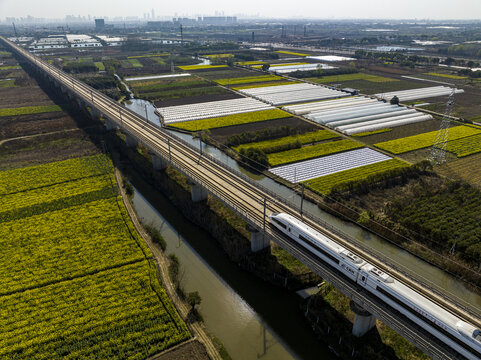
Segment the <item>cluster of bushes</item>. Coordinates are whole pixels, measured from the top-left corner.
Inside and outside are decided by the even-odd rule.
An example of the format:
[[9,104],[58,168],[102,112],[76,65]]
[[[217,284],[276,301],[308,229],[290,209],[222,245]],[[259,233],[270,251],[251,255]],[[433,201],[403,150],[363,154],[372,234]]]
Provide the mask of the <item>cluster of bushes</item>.
[[225,145],[231,147],[240,146],[238,145],[244,144],[277,138],[297,134],[298,132],[295,128],[288,126],[283,126],[276,128],[269,128],[253,132],[246,132],[230,136],[225,142]]
[[92,77],[87,77],[82,79],[85,83],[89,85],[95,89],[104,89],[115,88],[116,86],[116,81],[114,77],[108,76],[96,76]]
[[69,73],[80,73],[93,72],[97,72],[97,68],[93,62],[68,62],[63,66],[63,70]]
[[253,148],[248,148],[246,149],[241,149],[239,153],[242,157],[243,156],[247,163],[251,166],[257,169],[263,170],[265,168],[269,166],[269,162],[267,156],[262,150]]
[[346,68],[331,69],[325,70],[321,69],[317,70],[301,71],[295,71],[290,73],[289,75],[296,78],[307,78],[327,76],[340,75],[356,73],[358,72],[356,68],[352,68],[344,67]]
[[427,160],[424,160],[412,166],[397,168],[374,174],[371,175],[364,179],[355,180],[338,184],[333,186],[330,191],[330,197],[334,199],[347,199],[354,195],[364,195],[375,189],[385,189],[400,185],[406,184],[410,180],[418,177],[423,174],[427,174],[432,168],[432,164]]
[[410,233],[412,237],[421,240],[419,234],[430,240],[429,244],[445,251],[454,250],[454,254],[459,254],[463,259],[477,266],[481,260],[481,238],[479,232],[479,224],[481,220],[481,191],[468,184],[457,181],[450,181],[440,188],[418,187],[414,193],[407,196],[401,194],[387,206],[386,213],[391,219],[404,226]]

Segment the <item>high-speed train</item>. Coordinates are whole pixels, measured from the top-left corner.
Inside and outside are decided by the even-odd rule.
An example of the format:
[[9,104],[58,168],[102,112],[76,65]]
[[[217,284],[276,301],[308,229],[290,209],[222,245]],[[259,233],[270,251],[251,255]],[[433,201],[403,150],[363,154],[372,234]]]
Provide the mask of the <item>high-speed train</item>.
[[465,322],[395,279],[315,230],[301,221],[285,213],[276,213],[269,216],[270,223],[277,229],[322,261],[328,264],[398,311],[442,341],[468,359],[481,359],[481,331],[470,324]]

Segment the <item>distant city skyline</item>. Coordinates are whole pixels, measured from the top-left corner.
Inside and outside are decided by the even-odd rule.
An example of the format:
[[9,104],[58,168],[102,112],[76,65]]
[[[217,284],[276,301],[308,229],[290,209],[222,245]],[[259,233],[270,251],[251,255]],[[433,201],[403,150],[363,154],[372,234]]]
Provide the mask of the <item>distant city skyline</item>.
[[244,0],[240,2],[221,2],[214,0],[205,0],[201,1],[183,0],[168,2],[160,2],[152,0],[130,1],[123,0],[109,1],[85,0],[81,1],[49,0],[40,1],[26,0],[0,0],[0,20],[4,22],[7,17],[24,18],[28,15],[36,18],[57,19],[64,19],[68,15],[80,16],[85,18],[104,17],[115,18],[132,16],[141,19],[154,19],[178,16],[187,17],[222,15],[230,16],[235,15],[258,16],[264,18],[295,18],[318,19],[408,19],[457,20],[474,20],[481,19],[481,0],[459,0],[455,1],[439,0],[410,0],[383,2],[376,0],[350,0],[334,1],[304,0],[299,3],[292,1],[284,3],[280,1],[266,0],[260,2],[255,0]]

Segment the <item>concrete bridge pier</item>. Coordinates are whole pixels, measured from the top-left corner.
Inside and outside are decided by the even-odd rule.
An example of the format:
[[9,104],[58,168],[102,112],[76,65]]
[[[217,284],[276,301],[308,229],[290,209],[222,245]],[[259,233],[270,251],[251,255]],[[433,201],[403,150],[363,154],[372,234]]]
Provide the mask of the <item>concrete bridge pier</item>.
[[[138,140],[136,138],[129,134],[126,134],[126,143],[127,147],[134,148],[136,148],[138,145]],[[107,119],[106,123],[106,125],[108,121]]]
[[352,330],[352,334],[357,337],[361,337],[374,327],[376,323],[376,317],[351,300],[350,305],[351,310],[355,313],[355,318]]
[[164,159],[161,157],[156,155],[152,155],[152,165],[154,170],[163,170],[167,168],[168,164],[168,162]]
[[[106,117],[104,124],[105,127],[107,131],[115,130],[117,127],[116,123],[111,120],[107,118]],[[127,136],[128,138],[128,135]]]
[[247,223],[246,230],[250,232],[251,251],[253,252],[257,252],[270,247],[270,243],[269,239],[265,235],[265,234],[254,227],[248,224]]
[[199,184],[198,184],[193,181],[190,180],[187,182],[189,186],[190,184],[191,192],[191,200],[194,202],[198,202],[203,201],[207,199],[208,192],[207,191],[204,187]]

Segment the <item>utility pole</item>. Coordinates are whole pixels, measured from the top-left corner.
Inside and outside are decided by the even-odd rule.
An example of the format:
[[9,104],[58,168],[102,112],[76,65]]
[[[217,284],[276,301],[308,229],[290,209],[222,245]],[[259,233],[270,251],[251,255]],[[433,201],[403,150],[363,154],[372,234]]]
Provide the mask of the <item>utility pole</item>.
[[18,36],[14,22],[12,22],[13,27],[16,39],[17,39],[17,43],[19,41]]
[[301,183],[302,189],[301,199],[300,212],[301,218],[303,215],[303,210],[304,194],[304,190],[305,186],[304,183]]
[[148,115],[147,106],[145,102],[144,105],[146,117],[147,123],[148,121]]

